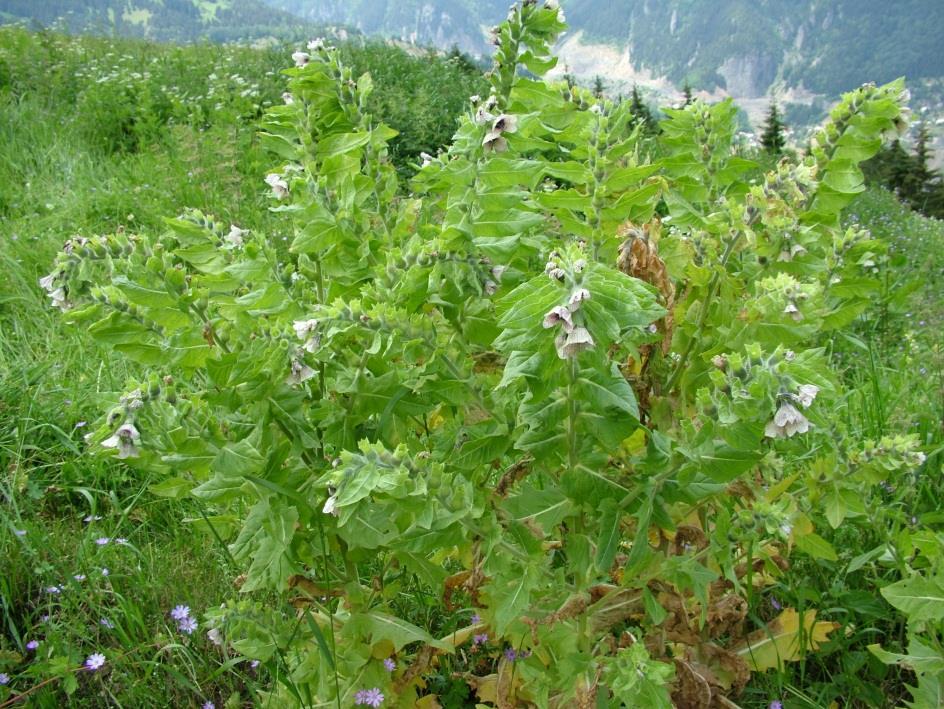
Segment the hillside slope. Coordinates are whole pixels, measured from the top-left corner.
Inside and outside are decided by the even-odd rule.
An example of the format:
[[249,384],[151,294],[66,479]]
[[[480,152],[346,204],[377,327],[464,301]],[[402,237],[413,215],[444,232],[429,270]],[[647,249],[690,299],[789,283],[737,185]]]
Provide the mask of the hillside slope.
[[[903,75],[911,79],[944,77],[944,42],[940,41],[944,20],[944,3],[939,0],[899,0],[893,4],[877,0],[561,0],[572,33],[582,32],[582,41],[627,51],[633,68],[666,78],[680,87],[686,81],[703,90],[724,89],[735,97],[763,96],[774,83],[833,96],[867,81],[885,82]],[[508,0],[264,0],[271,5],[310,20],[353,25],[366,33],[398,37],[445,48],[455,44],[466,52],[488,54],[487,29],[505,17]]]
[[270,36],[287,36],[302,33],[306,24],[297,17],[264,4],[259,0],[40,0],[0,0],[0,22],[25,22],[29,25],[53,26],[72,32],[88,32],[134,36],[167,41],[189,41],[206,38],[214,42]]

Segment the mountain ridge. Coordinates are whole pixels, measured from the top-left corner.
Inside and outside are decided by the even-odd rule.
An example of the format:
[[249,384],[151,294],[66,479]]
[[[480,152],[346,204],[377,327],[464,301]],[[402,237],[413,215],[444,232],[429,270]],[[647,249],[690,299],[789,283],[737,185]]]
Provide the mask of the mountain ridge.
[[41,0],[0,0],[0,21],[21,22],[73,32],[83,32],[138,37],[162,41],[191,41],[204,39],[220,42],[275,36],[281,37],[302,36],[311,30],[310,25],[296,16],[255,0]]

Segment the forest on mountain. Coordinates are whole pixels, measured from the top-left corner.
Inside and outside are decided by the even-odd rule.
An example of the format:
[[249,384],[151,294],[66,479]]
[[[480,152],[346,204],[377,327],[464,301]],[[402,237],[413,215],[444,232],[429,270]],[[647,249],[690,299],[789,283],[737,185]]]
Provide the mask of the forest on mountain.
[[283,37],[302,36],[307,23],[295,16],[268,6],[257,0],[136,0],[129,2],[122,0],[41,0],[0,0],[0,21],[24,22],[29,26],[55,26],[70,32],[86,32],[143,37],[165,41],[192,41],[205,39],[218,42],[273,36]]

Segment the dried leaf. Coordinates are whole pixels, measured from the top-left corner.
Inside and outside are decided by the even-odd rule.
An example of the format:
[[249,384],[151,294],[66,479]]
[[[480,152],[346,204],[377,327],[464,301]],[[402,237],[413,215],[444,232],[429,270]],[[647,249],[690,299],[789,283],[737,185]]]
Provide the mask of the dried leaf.
[[765,627],[754,632],[731,649],[745,660],[754,672],[763,672],[772,668],[782,668],[783,662],[799,660],[804,652],[817,650],[820,644],[827,641],[829,633],[839,627],[838,623],[825,621],[815,621],[817,610],[804,611],[802,619],[795,609],[787,608]]
[[696,671],[689,663],[675,659],[676,675],[671,696],[675,706],[690,709],[709,709],[711,704],[712,692],[707,679]]
[[670,350],[674,325],[674,310],[676,291],[673,283],[667,272],[665,264],[658,254],[657,242],[662,223],[657,219],[641,227],[628,222],[621,226],[616,233],[625,240],[620,247],[617,265],[622,272],[651,284],[658,288],[662,296],[664,305],[668,313],[661,322],[660,328],[663,333],[662,351],[665,355]]

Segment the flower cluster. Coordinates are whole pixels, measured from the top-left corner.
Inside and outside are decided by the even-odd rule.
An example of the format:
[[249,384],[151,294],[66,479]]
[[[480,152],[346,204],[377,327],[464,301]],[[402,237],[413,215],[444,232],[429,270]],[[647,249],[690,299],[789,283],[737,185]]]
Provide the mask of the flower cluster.
[[780,405],[772,420],[765,426],[765,436],[772,438],[788,438],[798,433],[806,433],[812,425],[806,417],[791,402],[796,401],[804,408],[811,406],[819,391],[819,387],[809,384],[804,384],[799,386],[796,394],[787,393],[780,396]]
[[176,621],[180,632],[190,635],[198,629],[198,622],[190,614],[190,607],[183,605],[176,605],[170,612],[170,617]]
[[370,689],[360,690],[355,693],[355,705],[377,707],[381,706],[385,698],[383,694],[379,688],[372,688]]
[[[582,324],[578,314],[583,303],[591,299],[591,294],[587,289],[580,286],[578,281],[570,294],[565,305],[556,306],[546,313],[543,322],[543,327],[547,329],[558,327],[562,330],[555,339],[555,346],[560,359],[567,359],[575,356],[582,351],[592,349],[595,343],[589,331]],[[552,280],[561,281],[566,280],[567,272],[561,267],[559,253],[553,251],[544,271]],[[573,263],[573,272],[577,279],[587,265],[585,260],[579,259]]]

